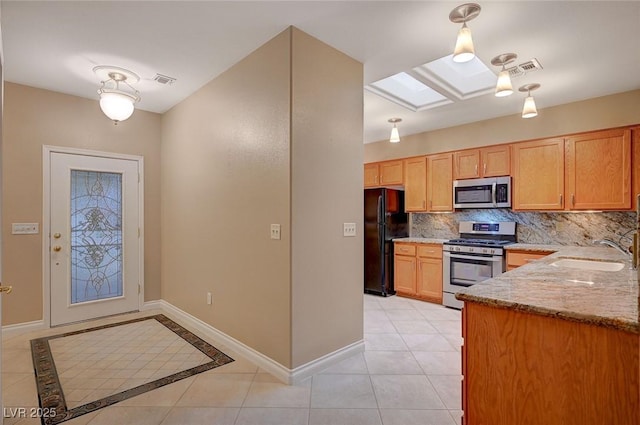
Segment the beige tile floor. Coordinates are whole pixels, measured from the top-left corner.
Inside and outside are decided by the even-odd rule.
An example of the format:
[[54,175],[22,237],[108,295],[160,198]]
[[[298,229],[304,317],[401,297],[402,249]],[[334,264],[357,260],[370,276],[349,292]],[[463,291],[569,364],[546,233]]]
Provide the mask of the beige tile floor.
[[[208,341],[237,360],[231,363],[66,422],[70,425],[128,424],[145,425],[197,424],[230,425],[455,425],[460,423],[461,377],[460,338],[460,312],[432,304],[396,297],[383,298],[365,295],[365,352],[345,360],[295,386],[287,386],[228,348]],[[5,339],[3,343],[2,382],[5,409],[12,407],[34,407],[38,405],[29,345],[29,339],[160,313],[151,311],[74,325]],[[5,418],[5,424],[40,424],[36,418]]]

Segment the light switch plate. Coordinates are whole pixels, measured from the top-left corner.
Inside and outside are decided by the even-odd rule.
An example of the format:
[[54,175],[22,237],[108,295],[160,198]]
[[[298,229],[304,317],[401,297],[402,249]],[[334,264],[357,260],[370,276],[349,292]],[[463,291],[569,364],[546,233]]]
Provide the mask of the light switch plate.
[[271,239],[278,240],[282,239],[281,238],[281,228],[280,224],[271,224],[271,229],[270,233],[271,235]]
[[343,223],[343,236],[346,237],[355,237],[356,235],[356,223]]
[[20,235],[21,234],[39,234],[39,223],[12,223],[12,234]]

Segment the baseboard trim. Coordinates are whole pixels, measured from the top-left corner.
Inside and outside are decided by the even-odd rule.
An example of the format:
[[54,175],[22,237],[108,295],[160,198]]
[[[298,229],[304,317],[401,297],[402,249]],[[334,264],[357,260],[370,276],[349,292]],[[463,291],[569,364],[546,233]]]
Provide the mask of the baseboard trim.
[[45,329],[47,329],[43,319],[36,321],[20,323],[2,326],[2,337],[11,337],[30,332]]
[[142,310],[160,309],[173,317],[177,321],[210,338],[217,343],[224,345],[246,358],[284,383],[294,385],[331,366],[351,356],[364,351],[364,341],[361,340],[293,369],[288,368],[230,336],[164,300],[157,300],[144,303]]

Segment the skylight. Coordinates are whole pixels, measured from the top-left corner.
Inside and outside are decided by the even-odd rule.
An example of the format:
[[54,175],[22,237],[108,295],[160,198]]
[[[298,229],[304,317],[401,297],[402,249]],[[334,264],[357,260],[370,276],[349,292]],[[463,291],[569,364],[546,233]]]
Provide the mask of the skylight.
[[419,111],[453,102],[449,99],[415,78],[404,71],[394,75],[377,81],[365,87],[367,89],[394,102],[414,111]]
[[431,85],[447,92],[457,99],[462,100],[491,92],[495,86],[497,77],[477,56],[469,62],[463,63],[455,63],[452,58],[453,54],[431,62],[421,65],[413,69],[415,73],[426,80]]

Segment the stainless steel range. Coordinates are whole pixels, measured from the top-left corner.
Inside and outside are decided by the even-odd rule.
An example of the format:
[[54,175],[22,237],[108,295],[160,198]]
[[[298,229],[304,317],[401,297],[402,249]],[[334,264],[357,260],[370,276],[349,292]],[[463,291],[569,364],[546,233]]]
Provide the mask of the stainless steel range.
[[460,237],[443,243],[443,304],[446,306],[461,309],[464,303],[454,298],[455,294],[461,290],[480,282],[502,274],[505,270],[505,251],[503,247],[516,241],[516,222],[459,222]]

